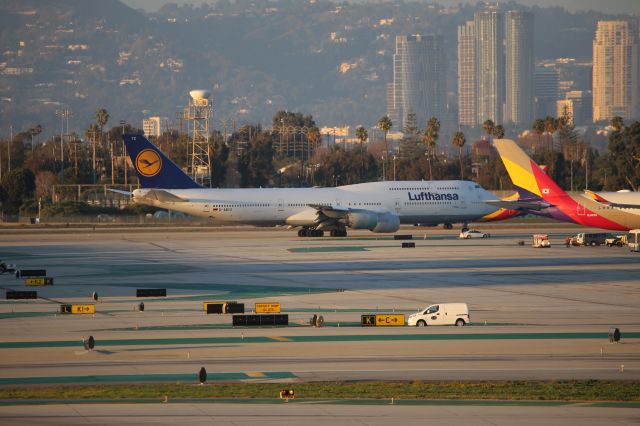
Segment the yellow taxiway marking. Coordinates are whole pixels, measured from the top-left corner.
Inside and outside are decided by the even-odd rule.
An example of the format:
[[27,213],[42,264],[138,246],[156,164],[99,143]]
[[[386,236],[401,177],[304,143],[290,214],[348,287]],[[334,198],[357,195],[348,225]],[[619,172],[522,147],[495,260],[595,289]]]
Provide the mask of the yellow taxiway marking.
[[286,342],[290,342],[291,340],[285,337],[278,336],[274,336],[269,338],[277,341]]

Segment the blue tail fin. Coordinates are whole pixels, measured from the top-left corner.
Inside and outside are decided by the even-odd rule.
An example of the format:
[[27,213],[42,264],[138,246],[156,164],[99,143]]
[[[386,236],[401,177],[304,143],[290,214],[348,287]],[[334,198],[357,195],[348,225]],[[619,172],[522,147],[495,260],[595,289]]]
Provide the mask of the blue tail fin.
[[123,136],[125,145],[140,182],[142,188],[184,189],[197,188],[201,187],[187,175],[155,146],[142,135],[129,134]]

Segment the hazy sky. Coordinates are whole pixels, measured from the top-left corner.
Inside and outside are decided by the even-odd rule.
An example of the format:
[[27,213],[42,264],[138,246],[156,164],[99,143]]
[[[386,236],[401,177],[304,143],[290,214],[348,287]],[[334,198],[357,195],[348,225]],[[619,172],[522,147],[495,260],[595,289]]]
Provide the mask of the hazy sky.
[[[562,6],[572,11],[593,9],[602,12],[618,14],[636,14],[640,15],[640,0],[516,0],[516,2],[532,6],[536,4],[542,6],[557,5]],[[151,11],[155,11],[164,4],[169,2],[181,4],[186,3],[199,4],[213,1],[195,0],[121,0],[125,3],[135,8],[142,8]],[[441,0],[436,3],[447,5],[455,5],[459,3],[475,3],[479,0]],[[369,1],[367,0],[354,0],[357,2]],[[433,1],[428,1],[428,3],[433,3]]]

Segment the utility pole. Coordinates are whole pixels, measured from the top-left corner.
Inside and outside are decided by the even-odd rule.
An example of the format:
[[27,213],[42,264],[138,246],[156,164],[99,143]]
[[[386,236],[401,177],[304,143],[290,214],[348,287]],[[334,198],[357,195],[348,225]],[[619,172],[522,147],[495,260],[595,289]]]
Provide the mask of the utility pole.
[[124,120],[120,120],[120,124],[122,127],[122,148],[123,162],[124,184],[126,185],[128,184],[127,163],[127,157],[125,145],[124,140],[124,136],[126,121]]
[[11,170],[11,147],[13,136],[13,127],[14,126],[10,125],[10,138],[8,142],[7,150],[8,156],[8,171],[10,174]]
[[61,138],[60,142],[61,152],[61,173],[60,180],[62,186],[64,183],[64,140],[65,136],[64,125],[65,117],[67,122],[67,134],[69,130],[69,118],[72,114],[70,110],[65,109],[63,110],[57,110],[55,113],[61,117]]
[[91,131],[90,134],[91,134],[92,152],[92,162],[93,180],[93,184],[96,184],[96,146],[95,131]]
[[115,184],[114,168],[115,164],[114,157],[114,145],[113,141],[110,140],[109,143],[111,154],[111,183],[112,185]]

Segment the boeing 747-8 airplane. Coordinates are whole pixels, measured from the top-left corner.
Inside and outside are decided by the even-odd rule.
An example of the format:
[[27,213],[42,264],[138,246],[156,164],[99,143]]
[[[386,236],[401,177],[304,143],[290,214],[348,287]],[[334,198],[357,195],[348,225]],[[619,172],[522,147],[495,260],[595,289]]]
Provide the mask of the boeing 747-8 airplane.
[[[466,227],[468,223],[479,220],[502,209],[486,203],[498,201],[495,196],[473,182],[457,180],[441,181],[384,181],[341,186],[333,188],[284,188],[218,189],[204,188],[197,184],[142,135],[125,135],[124,139],[127,150],[139,178],[141,188],[129,193],[118,191],[132,196],[135,202],[207,218],[214,222],[246,224],[261,226],[287,225],[299,228],[298,236],[323,236],[325,231],[329,231],[331,236],[347,236],[347,229],[366,229],[376,233],[389,233],[397,231],[401,224],[443,225],[450,230],[453,223],[462,223]],[[512,210],[511,215],[520,213]]]

